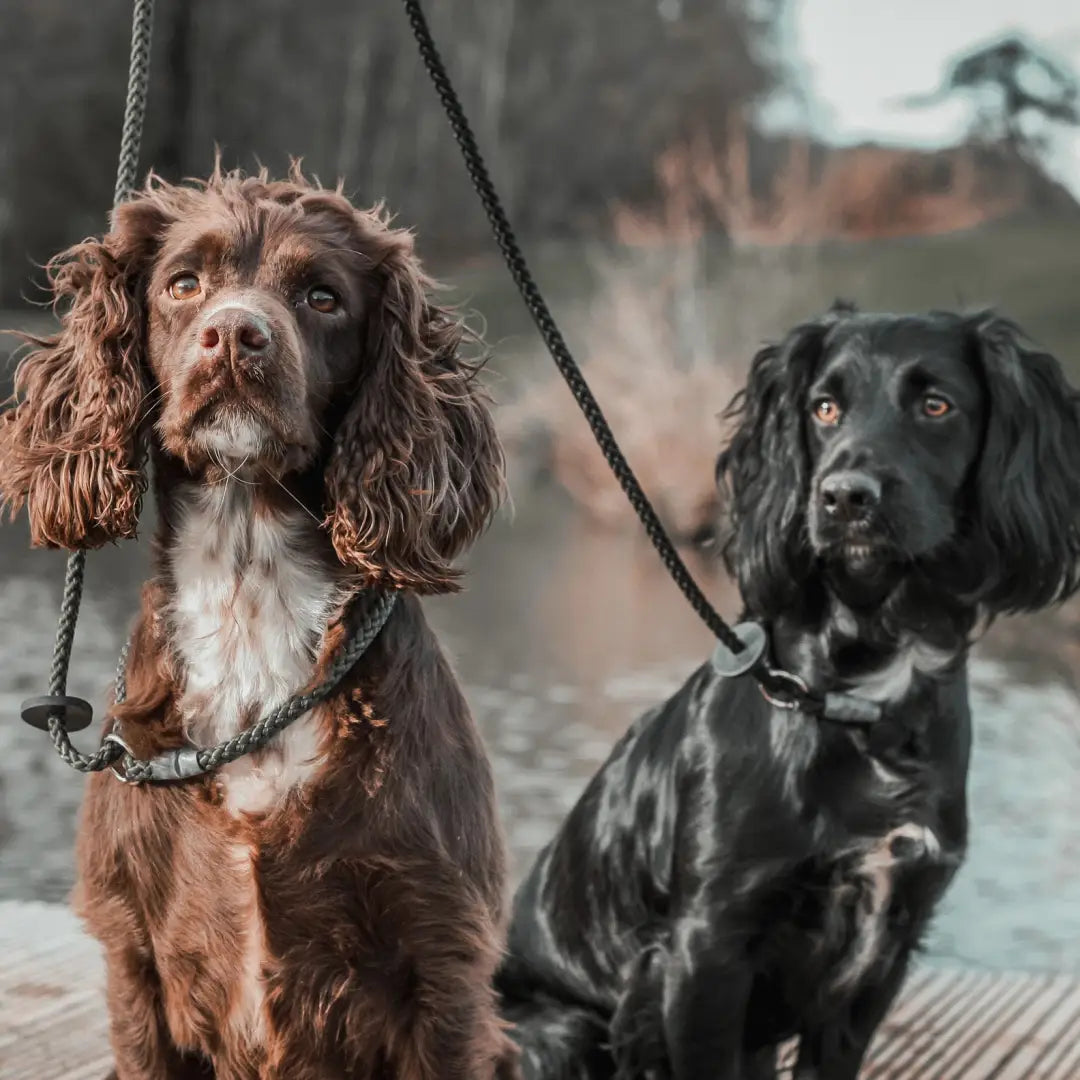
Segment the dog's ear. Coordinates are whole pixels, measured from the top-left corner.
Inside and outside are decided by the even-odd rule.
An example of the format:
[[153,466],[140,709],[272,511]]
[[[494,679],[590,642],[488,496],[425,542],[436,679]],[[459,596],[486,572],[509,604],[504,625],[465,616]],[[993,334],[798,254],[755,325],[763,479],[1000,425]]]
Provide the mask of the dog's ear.
[[980,359],[988,407],[983,450],[973,490],[971,540],[985,548],[978,565],[983,577],[977,598],[992,612],[1003,613],[1038,609],[1068,596],[1080,586],[1080,394],[1068,384],[1055,357],[1027,345],[1015,323],[984,313],[967,320]]
[[56,256],[47,267],[56,310],[62,320],[58,334],[44,337],[23,336],[32,349],[17,366],[14,394],[0,420],[0,503],[13,513],[27,505],[33,545],[77,549],[135,535],[141,497],[145,489],[139,428],[144,393],[141,361],[145,332],[141,279],[152,240],[161,223],[159,208],[141,198],[115,209],[111,229],[102,241],[88,240]]
[[357,393],[337,431],[326,474],[329,528],[338,557],[373,584],[430,593],[454,591],[459,573],[451,563],[485,528],[500,501],[504,490],[503,456],[477,366],[459,354],[464,332],[461,321],[429,299],[430,283],[414,257],[411,235],[403,231],[386,231],[379,239],[386,250],[377,267],[381,291],[366,322],[362,376]]
[[727,489],[728,528],[723,552],[729,571],[737,578],[745,604],[754,614],[767,616],[784,609],[811,567],[804,538],[806,497],[809,475],[804,428],[805,398],[819,364],[827,334],[848,312],[834,311],[794,329],[781,344],[763,347],[753,359],[745,388],[735,396],[725,415],[737,424],[728,445],[720,455],[716,467],[717,482]]

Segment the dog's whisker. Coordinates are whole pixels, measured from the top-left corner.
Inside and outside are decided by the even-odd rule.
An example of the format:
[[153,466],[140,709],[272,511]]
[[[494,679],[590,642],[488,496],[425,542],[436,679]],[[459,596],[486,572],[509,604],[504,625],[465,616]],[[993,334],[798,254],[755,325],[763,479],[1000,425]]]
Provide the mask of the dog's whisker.
[[250,458],[250,455],[246,456],[232,469],[210,449],[208,453],[212,460],[226,475],[217,483],[223,483],[227,485],[230,480],[234,480],[242,485],[254,487],[258,485],[253,481],[249,481],[244,479],[237,474],[246,466]]
[[164,388],[159,384],[155,384],[140,398],[139,407],[154,398],[159,398],[164,396]]
[[277,476],[271,475],[271,478],[278,488],[279,488],[292,499],[294,503],[302,509],[315,523],[321,526],[321,519],[306,506]]

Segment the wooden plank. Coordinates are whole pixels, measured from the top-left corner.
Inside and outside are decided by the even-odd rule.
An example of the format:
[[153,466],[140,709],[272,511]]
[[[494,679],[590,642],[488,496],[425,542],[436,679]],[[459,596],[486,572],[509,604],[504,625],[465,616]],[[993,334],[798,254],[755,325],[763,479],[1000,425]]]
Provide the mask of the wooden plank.
[[84,934],[73,913],[58,905],[0,902],[0,1080],[103,1080],[111,1067],[103,1002],[103,974],[99,946]]
[[1047,1052],[1024,1080],[1075,1080],[1080,1074],[1080,992],[1075,997],[1073,1013],[1067,1035],[1061,1036],[1055,1045],[1047,1048]]
[[974,1069],[989,1070],[996,1060],[995,1047],[1000,1051],[1001,1039],[1013,1031],[1016,1021],[1032,1004],[1040,1002],[1045,986],[1044,978],[1025,978],[1007,981],[993,977],[991,983],[963,1028],[956,1024],[954,1036],[936,1040],[919,1061],[920,1075],[930,1080],[946,1080],[967,1075]]
[[[1078,1080],[1080,1076],[1080,976],[1060,974],[1006,974],[925,966],[914,972],[871,1049],[861,1080]],[[55,905],[0,902],[0,1080],[101,1080],[110,1068],[100,951],[67,909]],[[790,1047],[781,1062],[781,1076],[791,1076],[794,1049]]]
[[[921,985],[911,984],[881,1028],[863,1072],[863,1080],[1076,1080],[1080,1075],[1080,978],[1067,975],[1032,975],[934,970]],[[921,1001],[921,1008],[911,1008],[915,996]]]
[[1061,990],[1044,1011],[1031,1025],[1026,1039],[1006,1049],[987,1080],[1026,1080],[1043,1074],[1038,1071],[1040,1065],[1055,1047],[1065,1046],[1080,1035],[1080,992],[1075,981],[1061,976]]
[[977,1009],[982,996],[990,986],[991,978],[988,974],[972,971],[963,971],[946,980],[938,972],[932,975],[925,1005],[917,1011],[906,1010],[907,1016],[903,1024],[897,1024],[889,1016],[879,1031],[864,1072],[873,1080],[892,1080],[906,1076],[919,1058],[933,1051],[948,1035],[949,1031],[963,1028]]

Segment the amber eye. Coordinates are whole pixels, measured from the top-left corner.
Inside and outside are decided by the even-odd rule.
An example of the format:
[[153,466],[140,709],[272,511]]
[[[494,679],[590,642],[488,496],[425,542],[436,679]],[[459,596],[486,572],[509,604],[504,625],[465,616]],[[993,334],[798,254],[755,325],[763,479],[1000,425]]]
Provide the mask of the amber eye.
[[337,309],[339,302],[335,293],[327,287],[321,286],[315,286],[308,291],[307,300],[310,307],[321,313],[331,313]]
[[928,395],[923,399],[922,406],[924,415],[931,418],[940,418],[952,411],[952,404],[943,398],[933,395]]
[[168,292],[175,300],[187,300],[199,296],[202,290],[198,277],[190,273],[184,273],[173,278],[168,285]]
[[839,406],[835,400],[831,398],[821,398],[814,403],[813,410],[815,417],[822,423],[828,425],[834,425],[838,424],[841,416],[841,411]]

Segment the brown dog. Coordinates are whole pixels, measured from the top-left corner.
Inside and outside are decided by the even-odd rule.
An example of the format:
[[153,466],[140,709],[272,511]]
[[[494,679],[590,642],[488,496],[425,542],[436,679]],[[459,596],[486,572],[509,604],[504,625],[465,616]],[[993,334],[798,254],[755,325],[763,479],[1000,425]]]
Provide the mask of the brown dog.
[[[463,330],[448,312],[432,304],[408,234],[389,228],[382,213],[356,211],[339,192],[310,186],[296,170],[285,183],[217,171],[204,185],[172,186],[156,179],[114,213],[110,233],[61,254],[49,268],[56,299],[68,304],[58,336],[34,341],[17,374],[16,401],[0,420],[0,495],[10,507],[28,506],[34,544],[78,548],[134,535],[149,456],[159,517],[155,576],[145,585],[126,674],[127,698],[108,721],[138,756],[225,739],[323,675],[349,631],[355,600],[372,587],[433,594],[456,587],[451,561],[484,528],[502,493],[502,456],[474,367],[457,356]],[[301,717],[268,747],[207,777],[172,785],[125,786],[107,771],[89,781],[79,841],[78,907],[106,951],[112,1040],[119,1080],[215,1076],[220,1080],[473,1079],[516,1076],[514,1054],[496,1016],[490,983],[501,943],[505,862],[488,762],[465,701],[414,596],[402,594],[384,630],[327,702]]]

